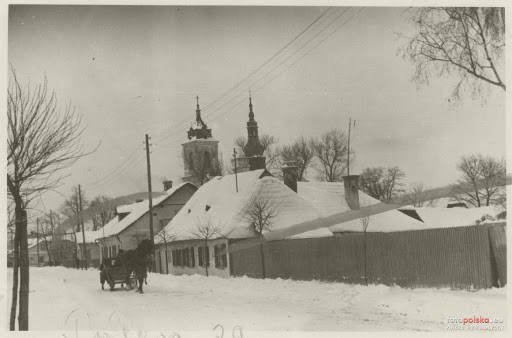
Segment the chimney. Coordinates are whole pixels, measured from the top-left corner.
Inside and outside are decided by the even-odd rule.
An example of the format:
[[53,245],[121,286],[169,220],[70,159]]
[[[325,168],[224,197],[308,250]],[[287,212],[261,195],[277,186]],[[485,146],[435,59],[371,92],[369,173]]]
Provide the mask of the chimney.
[[165,181],[163,181],[164,192],[165,191],[166,191],[172,188],[173,181],[167,180]]
[[359,210],[360,208],[358,189],[358,183],[359,175],[348,175],[343,177],[344,186],[345,194],[345,199],[347,203],[351,210]]
[[285,185],[295,192],[297,192],[298,169],[298,166],[297,166],[295,161],[286,161],[283,166],[282,168],[283,172],[283,176]]

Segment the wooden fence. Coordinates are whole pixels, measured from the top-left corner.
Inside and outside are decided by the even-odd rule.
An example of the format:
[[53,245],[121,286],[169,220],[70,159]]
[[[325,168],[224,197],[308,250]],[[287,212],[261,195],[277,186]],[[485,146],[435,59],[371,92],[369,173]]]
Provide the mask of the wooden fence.
[[499,224],[390,233],[366,233],[366,256],[364,252],[364,233],[355,233],[330,238],[285,240],[270,242],[230,254],[231,274],[235,276],[245,275],[258,278],[262,277],[261,250],[264,254],[266,278],[288,278],[302,280],[322,280],[355,283],[365,283],[365,260],[367,281],[371,284],[393,284],[409,287],[487,288],[506,284],[506,256],[505,223]]

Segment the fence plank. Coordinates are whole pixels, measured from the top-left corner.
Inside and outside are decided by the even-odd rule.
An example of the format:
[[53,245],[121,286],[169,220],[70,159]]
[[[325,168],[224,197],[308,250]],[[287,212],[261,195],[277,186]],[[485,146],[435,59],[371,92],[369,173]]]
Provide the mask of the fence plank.
[[502,288],[507,282],[507,271],[506,248],[506,226],[504,225],[492,226],[488,228],[491,246],[496,263],[499,284]]

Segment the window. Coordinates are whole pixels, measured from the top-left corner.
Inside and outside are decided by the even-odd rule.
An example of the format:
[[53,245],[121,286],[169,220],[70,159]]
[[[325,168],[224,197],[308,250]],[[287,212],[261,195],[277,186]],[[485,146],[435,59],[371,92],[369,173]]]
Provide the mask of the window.
[[189,266],[189,249],[187,248],[183,249],[182,250],[183,260],[182,264],[183,262],[182,266]]
[[182,257],[181,250],[173,250],[173,266],[182,266]]
[[204,167],[208,172],[211,168],[211,157],[209,152],[207,151],[205,151],[204,156]]
[[191,151],[189,154],[189,168],[190,170],[194,170],[195,169],[194,167],[194,163],[193,154]]
[[202,267],[209,267],[209,251],[207,246],[200,246],[202,247],[198,247],[198,257],[199,263],[198,265]]
[[227,260],[226,247],[225,243],[220,245],[215,245],[214,247],[215,263],[215,267],[218,268],[222,269],[226,267],[227,267]]
[[172,262],[173,266],[177,266],[177,261],[176,250],[172,250],[171,252]]
[[195,267],[195,256],[194,247],[193,247],[189,248],[190,261],[189,259],[189,262],[191,264],[187,266],[191,267]]

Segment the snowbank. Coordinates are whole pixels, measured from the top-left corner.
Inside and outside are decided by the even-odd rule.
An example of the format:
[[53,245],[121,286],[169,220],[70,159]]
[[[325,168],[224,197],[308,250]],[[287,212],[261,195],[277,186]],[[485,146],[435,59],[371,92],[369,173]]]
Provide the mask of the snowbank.
[[[245,331],[284,331],[411,330],[445,331],[446,317],[451,316],[485,315],[504,318],[506,314],[506,289],[481,290],[477,292],[457,291],[446,289],[403,289],[399,287],[350,285],[339,283],[326,283],[315,281],[263,280],[244,277],[227,279],[195,275],[191,276],[180,276],[149,274],[144,295],[118,288],[113,292],[101,290],[97,270],[82,271],[57,267],[31,268],[30,307],[30,327],[34,330],[107,330],[135,330],[177,332],[196,330],[211,331],[215,325],[220,324],[230,329],[238,325]],[[12,280],[12,270],[8,269],[8,279]]]

